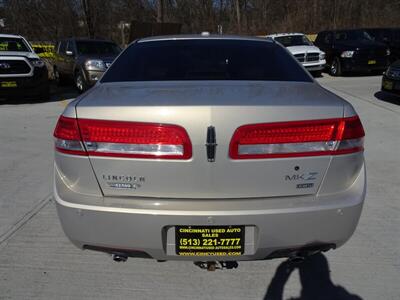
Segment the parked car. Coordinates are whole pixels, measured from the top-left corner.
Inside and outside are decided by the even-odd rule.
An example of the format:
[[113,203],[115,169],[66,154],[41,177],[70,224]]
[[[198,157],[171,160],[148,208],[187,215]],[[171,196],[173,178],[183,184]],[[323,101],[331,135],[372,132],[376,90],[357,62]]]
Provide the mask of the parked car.
[[366,190],[366,180],[363,151],[364,130],[359,118],[349,103],[321,87],[282,46],[268,39],[260,38],[212,35],[176,35],[178,36],[144,38],[133,43],[121,54],[89,93],[82,95],[69,104],[59,119],[54,132],[55,147],[54,197],[63,229],[72,242],[78,247],[111,253],[116,261],[126,260],[128,256],[149,257],[159,260],[225,261],[269,259],[279,257],[302,257],[342,246],[353,233],[360,217]]
[[326,53],[327,64],[329,67],[330,74],[334,76],[339,76],[346,72],[383,72],[389,65],[390,50],[387,46],[372,39],[365,30],[357,29],[353,29],[351,30],[329,30],[318,33],[315,43],[318,47]]
[[391,52],[391,61],[395,61],[400,59],[400,28],[366,28],[365,31],[376,41],[386,44],[389,48]]
[[400,95],[400,60],[394,62],[386,71],[383,75],[382,82],[382,91],[393,93],[399,95]]
[[319,75],[325,67],[326,63],[325,57],[325,53],[313,44],[307,37],[307,36],[301,33],[277,33],[279,34],[267,35],[267,38],[270,38],[278,42],[288,49],[294,56],[305,68],[316,75]]
[[0,34],[0,98],[20,97],[44,100],[49,99],[49,89],[48,72],[45,64],[33,50],[31,46],[25,38],[18,35]]
[[72,38],[59,41],[56,46],[56,53],[54,61],[54,69],[53,69],[55,80],[62,84],[65,80],[72,79],[79,92],[83,92],[95,84],[101,77],[105,71],[111,64],[117,55],[120,53],[121,49],[118,45],[111,41],[90,39],[82,39]]

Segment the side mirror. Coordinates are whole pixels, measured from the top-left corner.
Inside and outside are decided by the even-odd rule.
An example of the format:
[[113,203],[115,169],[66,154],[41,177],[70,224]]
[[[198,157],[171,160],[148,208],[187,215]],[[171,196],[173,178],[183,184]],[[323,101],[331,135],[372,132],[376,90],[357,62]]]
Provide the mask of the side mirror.
[[68,50],[64,53],[68,56],[73,56],[74,55],[73,51]]

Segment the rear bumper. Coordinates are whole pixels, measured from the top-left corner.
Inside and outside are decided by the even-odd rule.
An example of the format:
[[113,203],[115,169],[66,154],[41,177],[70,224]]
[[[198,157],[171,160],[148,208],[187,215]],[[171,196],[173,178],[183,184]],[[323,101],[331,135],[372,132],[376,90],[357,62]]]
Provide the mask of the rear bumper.
[[[100,249],[109,252],[123,252],[133,256],[151,257],[160,260],[207,260],[211,257],[198,257],[176,256],[175,251],[174,225],[246,225],[245,254],[232,258],[236,260],[256,260],[276,257],[276,253],[284,253],[288,249],[298,249],[312,245],[328,245],[341,246],[351,237],[357,225],[362,209],[366,188],[365,170],[364,166],[355,182],[348,190],[330,195],[257,199],[225,199],[221,200],[181,199],[134,199],[103,198],[97,200],[90,196],[83,196],[79,199],[79,195],[67,188],[56,173],[54,195],[60,220],[64,231],[71,241],[79,248]],[[215,256],[215,260],[233,260],[230,256],[224,257]],[[215,209],[204,210],[212,205]]]

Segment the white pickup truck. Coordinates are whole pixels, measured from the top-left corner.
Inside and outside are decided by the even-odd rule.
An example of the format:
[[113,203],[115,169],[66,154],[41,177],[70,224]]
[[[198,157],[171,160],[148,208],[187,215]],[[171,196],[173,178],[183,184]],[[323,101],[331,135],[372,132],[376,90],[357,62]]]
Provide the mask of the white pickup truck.
[[0,98],[27,98],[40,99],[41,101],[49,99],[49,84],[47,67],[34,51],[26,39],[21,36],[16,35],[0,34]]
[[309,40],[305,34],[301,33],[279,33],[277,34],[267,35],[267,38],[270,38],[286,47],[292,54],[307,70],[311,72],[315,75],[319,75],[321,71],[325,68],[326,62],[325,57],[325,53],[317,47]]

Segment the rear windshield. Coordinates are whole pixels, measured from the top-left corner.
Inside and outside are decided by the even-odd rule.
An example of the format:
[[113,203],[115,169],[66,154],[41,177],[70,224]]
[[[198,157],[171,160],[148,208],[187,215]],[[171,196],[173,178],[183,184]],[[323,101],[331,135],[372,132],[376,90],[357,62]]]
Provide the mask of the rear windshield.
[[20,38],[16,38],[0,37],[0,51],[11,51],[26,52],[30,52],[30,50],[24,41]]
[[115,44],[110,42],[90,41],[79,41],[75,44],[77,45],[77,50],[80,55],[85,55],[102,54],[106,55],[108,54],[113,55],[117,55],[122,50]]
[[282,48],[274,43],[261,41],[225,40],[199,40],[176,40],[143,42],[135,43],[128,47],[113,64],[103,77],[102,82],[151,81],[213,80],[249,80],[272,81],[295,81],[312,82],[311,78],[290,55]]

